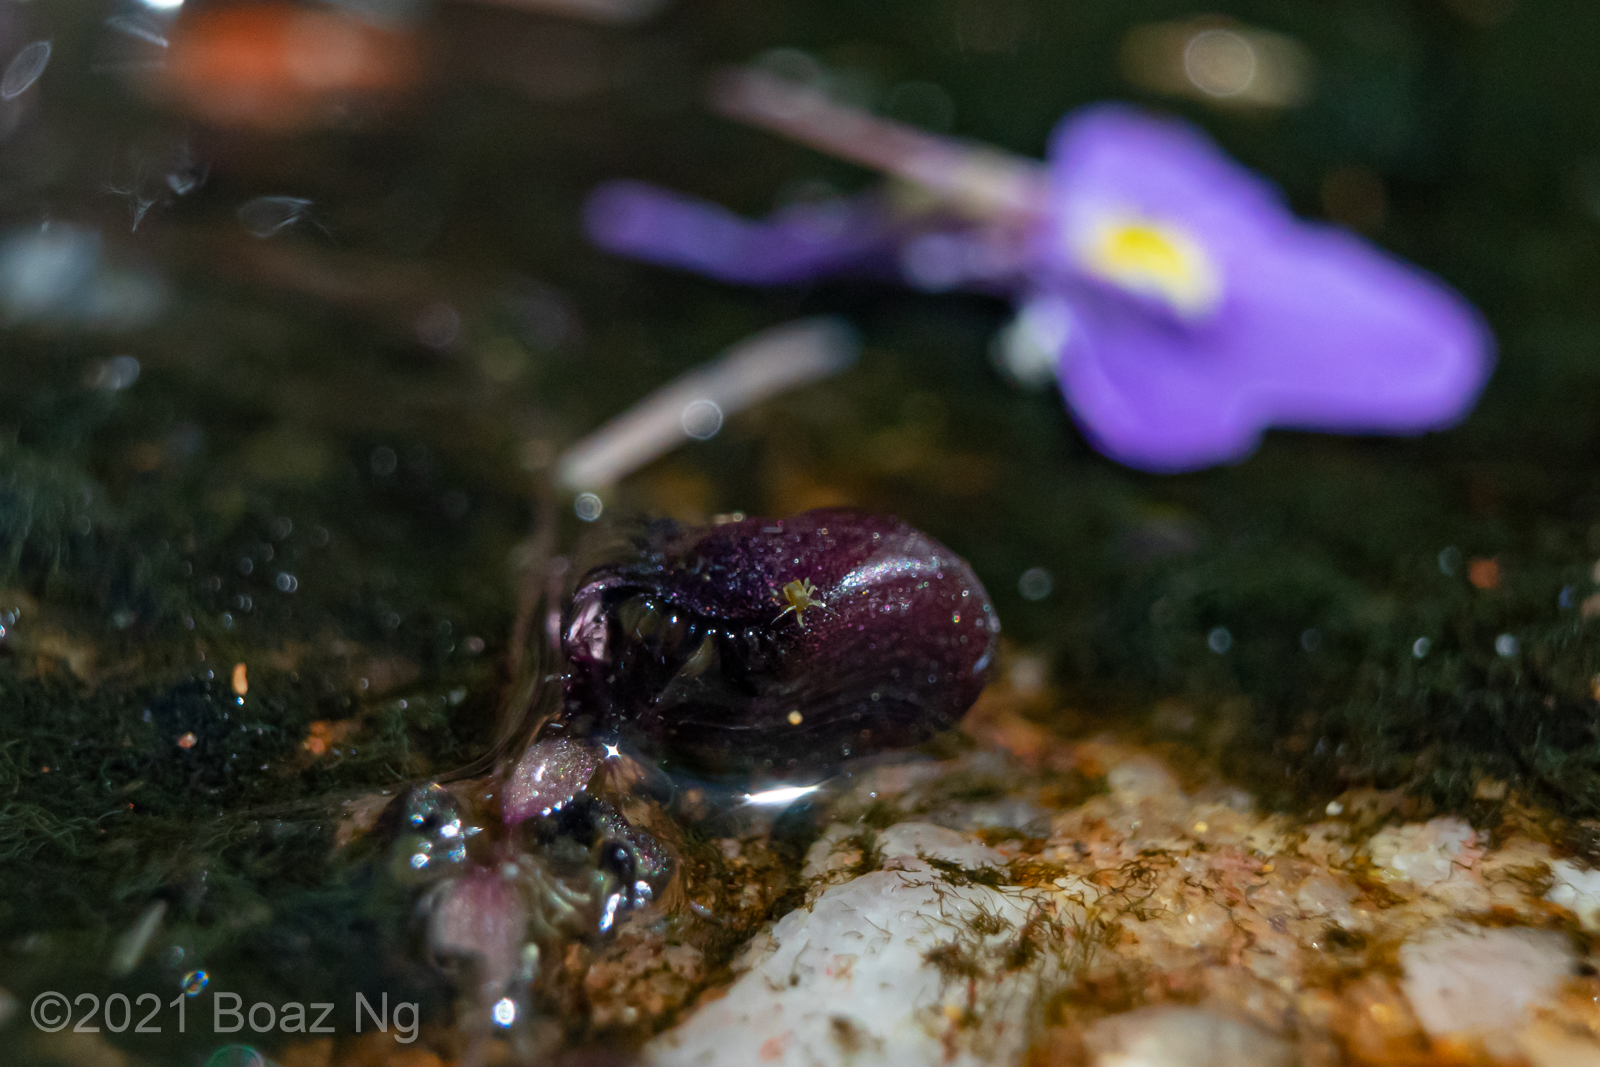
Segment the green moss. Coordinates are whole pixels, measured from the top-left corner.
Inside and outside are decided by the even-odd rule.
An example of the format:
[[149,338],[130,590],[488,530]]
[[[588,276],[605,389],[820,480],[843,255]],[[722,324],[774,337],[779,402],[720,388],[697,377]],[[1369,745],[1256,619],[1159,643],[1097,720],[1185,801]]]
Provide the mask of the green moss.
[[1007,876],[1003,870],[991,867],[968,868],[954,862],[935,857],[921,856],[922,860],[930,865],[944,883],[954,886],[962,887],[976,885],[996,887],[1006,884]]

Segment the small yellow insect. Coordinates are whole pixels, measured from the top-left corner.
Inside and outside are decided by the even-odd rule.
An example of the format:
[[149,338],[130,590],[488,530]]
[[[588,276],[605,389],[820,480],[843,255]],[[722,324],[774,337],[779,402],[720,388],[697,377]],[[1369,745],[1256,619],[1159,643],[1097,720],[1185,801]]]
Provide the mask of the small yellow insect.
[[779,613],[778,620],[790,612],[795,612],[797,622],[804,628],[803,614],[806,610],[815,608],[826,611],[828,606],[816,596],[817,588],[807,579],[789,581],[782,588],[782,595],[788,605]]

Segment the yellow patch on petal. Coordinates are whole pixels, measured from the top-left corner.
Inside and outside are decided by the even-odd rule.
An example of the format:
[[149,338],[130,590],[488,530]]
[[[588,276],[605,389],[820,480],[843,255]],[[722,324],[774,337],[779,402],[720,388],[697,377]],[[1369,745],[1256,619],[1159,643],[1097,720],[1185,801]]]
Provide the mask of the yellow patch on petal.
[[1091,227],[1078,249],[1082,268],[1096,277],[1133,292],[1162,300],[1184,317],[1196,317],[1211,312],[1221,297],[1221,277],[1203,247],[1180,227],[1150,219],[1123,216],[1104,218]]

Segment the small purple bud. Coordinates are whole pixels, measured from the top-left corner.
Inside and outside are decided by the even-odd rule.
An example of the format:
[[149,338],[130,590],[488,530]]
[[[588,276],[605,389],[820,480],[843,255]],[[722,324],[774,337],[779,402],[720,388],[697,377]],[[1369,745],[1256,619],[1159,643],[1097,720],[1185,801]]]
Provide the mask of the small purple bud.
[[559,810],[583,790],[600,762],[592,746],[564,737],[539,740],[531,745],[518,762],[507,781],[502,796],[502,818],[509,827],[533,817],[551,814]]
[[526,931],[526,912],[516,886],[489,869],[479,868],[440,887],[428,923],[428,944],[434,955],[444,960],[457,959],[472,967],[483,996],[496,996],[510,985],[518,964]]
[[634,562],[597,568],[584,578],[566,615],[562,644],[569,663],[564,714],[552,727],[569,735],[628,740],[645,751],[711,774],[785,776],[827,768],[849,757],[913,745],[954,724],[982,691],[1000,628],[985,590],[966,562],[928,536],[895,519],[827,508],[782,520],[753,518],[706,528],[657,527]]

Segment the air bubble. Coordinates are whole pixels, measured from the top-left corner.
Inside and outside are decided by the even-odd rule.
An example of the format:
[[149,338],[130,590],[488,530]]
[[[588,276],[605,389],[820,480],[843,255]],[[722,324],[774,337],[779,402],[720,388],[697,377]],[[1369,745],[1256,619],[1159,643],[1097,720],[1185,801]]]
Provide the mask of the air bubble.
[[720,406],[714,401],[707,399],[697,399],[688,404],[683,410],[680,421],[684,433],[691,438],[700,441],[709,440],[717,434],[723,425],[724,415]]
[[10,100],[20,95],[32,86],[44,72],[51,55],[52,46],[49,40],[39,40],[31,43],[21,49],[7,66],[0,80],[0,99]]
[[1053,589],[1053,575],[1043,567],[1034,567],[1023,572],[1018,581],[1018,589],[1021,596],[1028,601],[1040,601],[1049,596]]
[[267,1067],[268,1062],[259,1051],[248,1045],[230,1044],[218,1048],[206,1061],[205,1067]]

